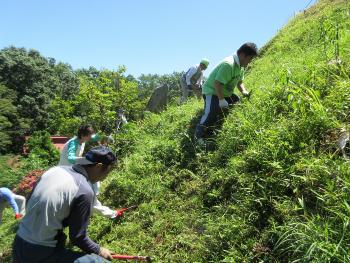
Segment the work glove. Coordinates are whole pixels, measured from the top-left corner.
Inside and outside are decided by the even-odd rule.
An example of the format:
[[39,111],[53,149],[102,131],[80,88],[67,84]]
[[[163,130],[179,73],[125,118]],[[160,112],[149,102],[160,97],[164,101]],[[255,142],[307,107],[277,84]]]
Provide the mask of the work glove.
[[112,135],[109,135],[107,139],[107,142],[110,143],[114,143],[114,139],[113,139]]
[[120,210],[116,210],[115,217],[115,219],[119,218],[123,216],[124,211]]
[[222,100],[219,100],[219,107],[221,108],[225,108],[229,107],[229,106],[228,102],[224,99],[220,99]]
[[245,91],[241,93],[244,95],[242,96],[249,97],[250,97],[250,92],[246,91]]
[[22,214],[18,213],[15,214],[15,219],[17,220],[22,218],[24,216]]

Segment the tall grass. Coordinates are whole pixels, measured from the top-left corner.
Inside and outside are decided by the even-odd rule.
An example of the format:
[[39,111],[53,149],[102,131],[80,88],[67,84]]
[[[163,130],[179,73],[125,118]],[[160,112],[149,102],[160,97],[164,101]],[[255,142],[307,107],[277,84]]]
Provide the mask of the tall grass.
[[89,230],[93,239],[119,253],[149,254],[157,262],[347,262],[350,243],[348,232],[350,206],[349,199],[350,166],[337,149],[336,142],[341,128],[349,130],[350,84],[349,50],[350,32],[350,4],[346,1],[323,0],[299,15],[284,27],[263,49],[262,56],[254,61],[245,80],[246,86],[254,91],[253,97],[234,107],[226,118],[222,128],[212,140],[212,146],[204,150],[196,146],[192,139],[195,126],[201,116],[202,102],[194,99],[179,107],[170,107],[160,115],[146,113],[143,121],[126,126],[126,132],[118,135],[117,142],[114,146],[121,158],[117,168],[102,186],[102,200],[106,205],[118,207],[139,204],[138,210],[128,213],[120,222],[113,222],[94,216]]

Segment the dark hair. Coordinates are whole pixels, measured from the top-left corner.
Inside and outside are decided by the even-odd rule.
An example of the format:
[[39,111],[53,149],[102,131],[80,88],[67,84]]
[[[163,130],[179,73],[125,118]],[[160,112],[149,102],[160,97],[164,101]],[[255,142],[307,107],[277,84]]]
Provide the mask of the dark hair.
[[[107,168],[111,165],[115,165],[117,161],[114,162],[110,164],[102,164],[102,169],[103,171],[107,170]],[[93,163],[91,164],[86,164],[82,165],[83,167],[88,168],[96,166],[98,163]]]
[[258,55],[258,49],[256,44],[255,43],[247,42],[248,43],[244,43],[237,51],[237,54],[243,53],[248,56],[254,56],[254,57]]
[[80,139],[84,136],[92,135],[94,132],[94,131],[91,125],[83,125],[79,128],[77,136],[78,136],[79,140]]
[[95,163],[101,163],[107,165],[115,163],[117,159],[115,155],[108,147],[104,146],[98,146],[91,149],[86,153],[85,158],[89,161]]

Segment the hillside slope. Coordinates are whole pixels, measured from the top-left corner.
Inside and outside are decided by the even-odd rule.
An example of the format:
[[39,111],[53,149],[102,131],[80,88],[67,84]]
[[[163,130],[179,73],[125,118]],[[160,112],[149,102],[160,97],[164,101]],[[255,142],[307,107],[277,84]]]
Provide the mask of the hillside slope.
[[127,135],[123,137],[129,150],[121,162],[119,170],[105,184],[105,200],[111,204],[127,205],[140,204],[139,209],[124,218],[120,224],[115,226],[99,219],[93,221],[97,226],[92,228],[94,236],[118,252],[148,254],[158,262],[283,262],[295,260],[321,262],[347,262],[350,243],[347,232],[349,220],[349,163],[337,152],[336,141],[340,135],[341,128],[349,129],[350,84],[349,75],[350,5],[344,1],[328,1],[324,0],[296,17],[285,27],[264,47],[261,58],[255,61],[245,81],[246,85],[254,91],[254,97],[233,109],[215,143],[208,152],[198,149],[192,143],[193,126],[198,120],[202,103],[193,101],[181,107],[172,107],[160,115],[149,115],[137,128],[130,127]]
[[[94,215],[89,230],[91,237],[117,253],[150,255],[155,262],[350,262],[350,237],[348,233],[350,218],[350,164],[337,149],[337,141],[343,130],[350,130],[350,55],[350,2],[343,0],[323,0],[291,21],[263,48],[261,56],[253,63],[245,80],[246,86],[254,91],[251,100],[245,100],[234,108],[226,119],[222,129],[206,149],[197,148],[192,141],[194,127],[202,111],[202,101],[191,100],[180,107],[170,107],[160,115],[148,114],[139,123],[128,125],[124,133],[118,135],[118,143],[115,147],[120,155],[120,162],[117,168],[103,184],[101,200],[108,205],[117,207],[138,204],[138,209],[128,213],[118,222],[112,222]],[[1,243],[5,243],[2,251],[8,251],[16,224],[8,221],[0,227]]]

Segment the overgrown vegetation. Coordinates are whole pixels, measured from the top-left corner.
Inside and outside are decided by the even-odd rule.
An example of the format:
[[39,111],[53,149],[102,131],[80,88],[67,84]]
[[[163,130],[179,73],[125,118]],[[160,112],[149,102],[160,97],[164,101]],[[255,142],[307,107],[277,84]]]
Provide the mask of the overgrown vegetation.
[[[337,141],[343,129],[350,131],[350,69],[349,65],[350,21],[350,4],[346,1],[321,0],[318,4],[300,14],[278,33],[263,49],[262,55],[253,63],[245,80],[246,86],[254,91],[251,100],[244,100],[232,110],[225,120],[224,125],[207,150],[196,147],[192,139],[194,127],[201,113],[202,102],[193,99],[180,107],[170,107],[160,115],[146,113],[143,119],[125,127],[125,132],[118,134],[115,146],[120,155],[119,165],[103,184],[101,200],[108,205],[116,207],[138,204],[138,209],[125,215],[121,221],[114,223],[95,215],[89,230],[91,237],[117,253],[142,254],[150,255],[156,262],[349,262],[350,174],[349,160],[345,159],[337,149]],[[15,223],[8,222],[0,228],[0,233],[7,233],[2,251],[9,251]]]
[[20,179],[21,175],[19,171],[21,167],[20,158],[19,156],[7,155],[3,155],[5,156],[0,156],[0,183],[1,187],[5,186],[11,189],[11,188],[15,186]]
[[0,156],[0,187],[6,187],[10,189],[14,189],[26,174],[31,171],[39,169],[47,169],[47,168],[57,164],[59,159],[59,153],[52,143],[49,133],[45,132],[35,132],[31,138],[30,138],[25,146],[29,156],[25,157],[18,155],[6,155]]
[[45,58],[36,50],[27,50],[23,48],[10,47],[0,50],[0,134],[2,139],[0,143],[0,153],[4,154],[11,153],[20,153],[24,140],[24,136],[32,135],[36,131],[47,131],[51,134],[73,136],[80,125],[88,123],[92,124],[95,130],[107,134],[115,130],[118,109],[123,109],[128,119],[134,121],[142,118],[146,103],[154,90],[160,85],[167,85],[170,89],[169,99],[172,100],[179,92],[178,77],[180,73],[176,73],[164,75],[142,75],[138,80],[131,75],[125,76],[126,67],[121,66],[115,71],[104,69],[98,70],[94,68],[74,70],[69,64],[57,62],[52,58]]
[[210,151],[202,151],[193,145],[193,125],[198,119],[198,114],[201,104],[193,100],[179,108],[171,108],[161,115],[151,115],[146,117],[141,126],[123,137],[132,141],[131,154],[126,154],[120,167],[104,185],[105,201],[115,205],[141,204],[139,210],[123,220],[120,225],[114,226],[95,217],[91,231],[100,241],[118,252],[151,254],[156,262],[349,262],[350,241],[348,237],[350,164],[337,152],[337,141],[340,135],[341,128],[349,130],[350,83],[349,52],[350,25],[349,4],[344,1],[321,1],[318,5],[299,15],[292,21],[266,46],[262,56],[254,62],[246,79],[246,85],[255,91],[252,99],[235,107],[227,118]]

